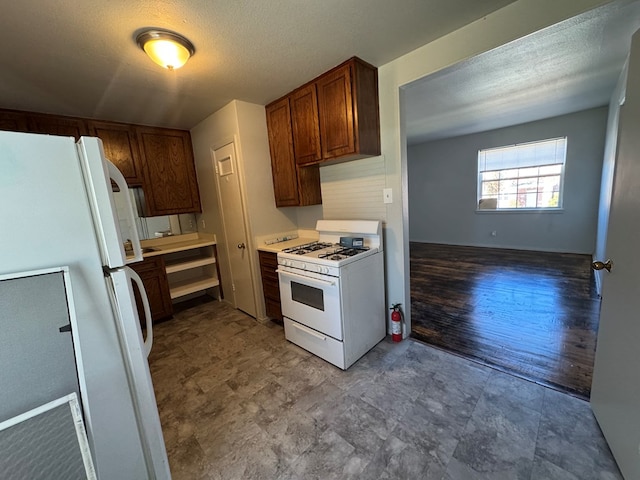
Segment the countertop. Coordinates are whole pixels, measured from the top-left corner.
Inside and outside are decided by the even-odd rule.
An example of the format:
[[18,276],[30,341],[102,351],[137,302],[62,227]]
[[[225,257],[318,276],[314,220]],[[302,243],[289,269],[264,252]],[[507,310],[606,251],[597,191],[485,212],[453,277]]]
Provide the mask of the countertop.
[[297,238],[281,242],[270,244],[260,244],[257,249],[260,251],[275,253],[277,253],[285,249],[317,241],[317,238],[303,237],[299,237]]
[[183,251],[216,244],[216,235],[200,233],[192,233],[190,234],[178,235],[140,241],[142,248],[153,248],[153,251],[143,253],[143,258]]

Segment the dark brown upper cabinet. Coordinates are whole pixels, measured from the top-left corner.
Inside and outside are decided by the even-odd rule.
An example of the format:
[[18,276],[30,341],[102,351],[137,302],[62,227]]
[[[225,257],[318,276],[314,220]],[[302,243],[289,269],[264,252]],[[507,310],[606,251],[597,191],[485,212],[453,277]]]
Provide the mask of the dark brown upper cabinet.
[[85,120],[80,118],[43,114],[30,114],[28,116],[28,128],[29,132],[74,137],[77,141],[81,136],[89,134]]
[[377,69],[355,57],[328,72],[316,80],[322,149],[322,161],[333,163],[380,155],[380,134]]
[[142,161],[144,176],[143,190],[144,194],[144,216],[153,216],[200,212],[201,208],[190,133],[186,131],[151,127],[135,127]]
[[89,135],[96,136],[102,140],[105,155],[111,162],[115,164],[122,173],[129,186],[142,186],[144,177],[142,170],[142,164],[139,153],[137,140],[134,127],[132,125],[89,120],[88,125]]
[[294,156],[291,114],[289,97],[285,97],[267,106],[266,112],[275,200],[277,207],[311,205],[321,203],[319,170],[317,166],[304,167],[297,165]]
[[380,155],[380,133],[377,68],[357,58],[353,57],[342,64],[266,106],[267,123],[270,147],[276,206],[311,205],[321,203],[321,196],[319,166]]
[[318,108],[318,104],[315,84],[310,84],[295,91],[289,96],[290,102],[291,120],[293,139],[294,155],[296,164],[301,165],[312,163],[316,163],[322,159],[322,151],[320,137],[320,132]]

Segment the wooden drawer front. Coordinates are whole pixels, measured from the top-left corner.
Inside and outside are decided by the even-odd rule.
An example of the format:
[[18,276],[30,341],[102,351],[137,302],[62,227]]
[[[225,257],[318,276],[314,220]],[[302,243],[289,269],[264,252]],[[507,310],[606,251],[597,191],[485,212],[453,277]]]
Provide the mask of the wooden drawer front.
[[265,298],[269,298],[273,300],[278,300],[276,301],[280,302],[280,293],[279,286],[276,282],[276,284],[263,283],[263,290]]
[[261,266],[267,267],[271,267],[274,271],[278,266],[277,259],[277,254],[270,252],[259,251],[259,258]]
[[269,298],[265,298],[266,315],[270,318],[278,320],[282,322],[283,318],[281,310],[281,306],[280,301],[276,301]]
[[270,318],[282,321],[282,316],[280,300],[280,295],[278,275],[276,272],[277,266],[277,253],[259,251],[259,256],[265,303],[266,315]]
[[273,283],[277,285],[279,280],[277,272],[274,270],[261,268],[261,274],[263,279],[263,283],[268,282],[269,282]]
[[151,271],[155,271],[158,269],[164,269],[165,265],[162,256],[155,256],[144,259],[143,261],[131,264],[130,267],[140,275],[147,272]]

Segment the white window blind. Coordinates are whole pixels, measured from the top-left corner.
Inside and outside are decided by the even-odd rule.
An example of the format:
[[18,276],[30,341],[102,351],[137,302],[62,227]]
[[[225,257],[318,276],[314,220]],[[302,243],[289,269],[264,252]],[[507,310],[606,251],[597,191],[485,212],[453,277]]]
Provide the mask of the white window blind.
[[566,137],[558,138],[481,150],[478,153],[478,179],[477,202],[478,209],[561,209],[567,142]]
[[566,137],[513,145],[481,150],[478,155],[480,171],[500,170],[531,167],[558,164],[564,164],[566,153]]

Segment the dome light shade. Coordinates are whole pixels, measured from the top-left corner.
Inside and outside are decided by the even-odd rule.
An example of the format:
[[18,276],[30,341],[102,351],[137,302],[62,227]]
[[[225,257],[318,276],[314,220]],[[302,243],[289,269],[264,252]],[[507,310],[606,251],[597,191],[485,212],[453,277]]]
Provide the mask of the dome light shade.
[[136,38],[137,43],[155,63],[170,70],[176,69],[182,67],[190,57],[195,53],[195,49],[193,45],[189,40],[182,36],[173,32],[155,29],[142,32]]

